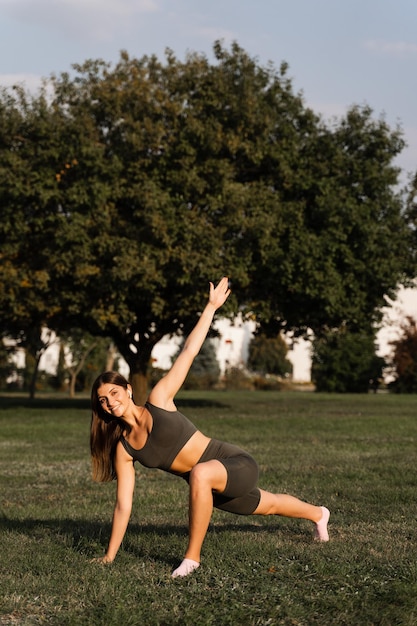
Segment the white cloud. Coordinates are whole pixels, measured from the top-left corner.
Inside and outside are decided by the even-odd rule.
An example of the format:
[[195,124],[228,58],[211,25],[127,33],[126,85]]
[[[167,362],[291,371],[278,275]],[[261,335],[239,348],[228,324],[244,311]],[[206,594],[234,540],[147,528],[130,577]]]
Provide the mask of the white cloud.
[[33,0],[0,0],[0,8],[5,8],[9,14],[18,17],[27,14],[41,14],[46,10],[53,10],[59,6],[71,9],[77,11],[80,9],[83,11],[97,11],[101,13],[105,12],[115,14],[128,15],[158,11],[158,2],[155,0],[60,0],[57,4],[56,0],[38,0],[34,4]]
[[148,14],[158,12],[159,8],[157,0],[58,0],[38,0],[34,2],[30,0],[0,0],[0,9],[4,10],[10,18],[23,23],[52,29],[56,32],[61,32],[73,38],[87,37],[94,40],[109,41],[119,35],[121,30],[129,28],[139,19]]
[[[61,4],[67,7],[71,10],[76,10],[82,12],[95,12],[96,17],[100,14],[104,14],[116,17],[129,17],[143,13],[149,13],[158,11],[158,3],[154,0],[61,0]],[[43,1],[51,6],[56,4],[56,0],[45,0]]]
[[370,51],[379,54],[387,55],[399,58],[408,58],[412,56],[417,56],[417,44],[401,41],[369,40],[364,43],[364,47]]

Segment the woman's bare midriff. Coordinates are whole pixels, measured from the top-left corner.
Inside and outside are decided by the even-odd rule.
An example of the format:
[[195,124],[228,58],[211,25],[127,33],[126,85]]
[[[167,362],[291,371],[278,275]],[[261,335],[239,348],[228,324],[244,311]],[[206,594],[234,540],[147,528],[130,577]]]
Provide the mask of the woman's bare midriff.
[[178,473],[182,473],[189,472],[197,463],[206,449],[211,439],[199,431],[196,431],[183,447],[175,458],[170,468],[171,471]]

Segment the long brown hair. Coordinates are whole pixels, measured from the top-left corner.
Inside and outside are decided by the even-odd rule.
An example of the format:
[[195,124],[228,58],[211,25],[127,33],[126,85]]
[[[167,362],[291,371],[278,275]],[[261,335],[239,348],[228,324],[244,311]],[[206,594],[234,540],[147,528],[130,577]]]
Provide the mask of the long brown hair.
[[103,409],[98,399],[98,390],[100,386],[107,383],[116,385],[127,389],[128,385],[128,381],[118,372],[109,371],[103,373],[97,378],[93,384],[91,394],[92,415],[90,433],[90,447],[92,458],[92,471],[93,479],[98,482],[108,482],[115,479],[116,475],[114,467],[114,457],[117,444],[124,431],[130,432],[130,426],[121,419],[113,417]]

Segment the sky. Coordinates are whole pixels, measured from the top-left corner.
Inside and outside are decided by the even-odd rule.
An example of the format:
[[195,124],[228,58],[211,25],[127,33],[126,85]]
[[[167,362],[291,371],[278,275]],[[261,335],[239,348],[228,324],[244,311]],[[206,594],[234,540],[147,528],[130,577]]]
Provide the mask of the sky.
[[117,62],[121,50],[126,50],[132,58],[155,54],[162,60],[166,49],[170,48],[181,61],[188,52],[200,52],[211,58],[214,40],[222,40],[227,47],[234,40],[263,66],[271,62],[278,68],[283,60],[287,63],[295,92],[303,92],[305,104],[328,118],[343,115],[352,104],[370,105],[376,118],[383,116],[393,129],[400,123],[407,146],[396,161],[403,171],[402,179],[406,183],[408,173],[417,172],[417,0],[0,0],[0,85],[8,86],[19,81],[31,89],[39,84],[40,78],[72,70],[72,65],[90,59],[102,59],[111,63]]

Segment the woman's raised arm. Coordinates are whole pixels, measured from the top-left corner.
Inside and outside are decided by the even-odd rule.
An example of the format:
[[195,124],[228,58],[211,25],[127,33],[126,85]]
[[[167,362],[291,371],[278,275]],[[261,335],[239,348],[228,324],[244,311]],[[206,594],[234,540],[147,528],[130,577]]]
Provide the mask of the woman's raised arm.
[[167,410],[175,410],[174,397],[181,387],[188,373],[194,359],[198,354],[210,328],[216,310],[222,306],[230,294],[229,282],[227,277],[223,277],[216,287],[210,282],[209,300],[200,317],[195,327],[185,341],[183,349],[169,371],[164,378],[159,381],[152,390],[149,396],[149,401],[153,404]]

